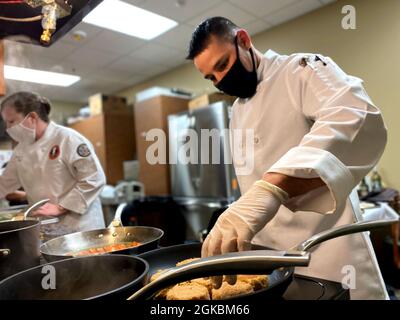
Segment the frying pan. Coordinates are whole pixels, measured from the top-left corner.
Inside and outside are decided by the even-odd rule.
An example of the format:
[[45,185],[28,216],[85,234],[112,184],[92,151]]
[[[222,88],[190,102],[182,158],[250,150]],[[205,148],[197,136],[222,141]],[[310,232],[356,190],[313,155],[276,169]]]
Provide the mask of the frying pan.
[[139,226],[123,227],[121,220],[121,214],[127,203],[122,203],[117,208],[114,219],[108,228],[94,230],[74,233],[55,238],[41,245],[40,251],[44,258],[49,262],[74,257],[70,254],[91,248],[102,247],[121,243],[136,242],[142,243],[137,246],[131,247],[121,250],[116,250],[111,253],[132,255],[142,253],[157,248],[160,240],[164,233],[161,229],[144,226]]
[[122,250],[112,251],[119,254],[129,254],[127,255],[142,253],[157,248],[160,239],[164,233],[161,229],[143,226],[133,226],[131,227],[114,227],[94,230],[74,233],[55,238],[46,242],[40,246],[40,251],[46,260],[50,262],[73,257],[71,253],[87,249],[136,241],[141,243],[140,245]]
[[[148,264],[142,259],[132,256],[112,254],[112,255],[91,256],[67,259],[38,266],[18,273],[7,278],[0,282],[0,300],[62,300],[95,299],[126,299],[133,290],[136,290],[142,286],[148,271]],[[51,286],[51,275],[54,275],[54,287]]]
[[[146,280],[147,285],[130,296],[128,300],[136,300],[151,299],[160,289],[188,280],[201,277],[228,274],[269,274],[269,287],[250,294],[237,295],[234,299],[242,299],[257,295],[272,299],[280,297],[286,290],[293,278],[295,266],[308,266],[312,255],[306,251],[324,241],[346,235],[370,230],[399,222],[399,220],[381,220],[361,222],[340,226],[317,234],[301,243],[291,250],[285,251],[268,250],[264,248],[254,247],[255,250],[231,253],[201,259],[179,267],[175,267],[176,263],[185,259],[201,256],[201,244],[193,244],[169,247],[151,251],[139,256],[149,263],[149,273]],[[149,282],[151,275],[161,269],[170,269],[162,273],[154,282]]]

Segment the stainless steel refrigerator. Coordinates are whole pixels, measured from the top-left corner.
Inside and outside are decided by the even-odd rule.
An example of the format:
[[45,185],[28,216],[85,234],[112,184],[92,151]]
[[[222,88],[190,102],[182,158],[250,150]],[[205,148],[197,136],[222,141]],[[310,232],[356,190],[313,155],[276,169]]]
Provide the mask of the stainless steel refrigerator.
[[221,101],[205,107],[196,109],[192,111],[179,113],[168,117],[169,133],[169,152],[172,196],[184,209],[187,222],[189,226],[186,238],[195,240],[199,238],[199,233],[206,228],[213,212],[218,209],[234,201],[239,195],[239,190],[230,155],[229,136],[228,128],[229,124],[230,105]]

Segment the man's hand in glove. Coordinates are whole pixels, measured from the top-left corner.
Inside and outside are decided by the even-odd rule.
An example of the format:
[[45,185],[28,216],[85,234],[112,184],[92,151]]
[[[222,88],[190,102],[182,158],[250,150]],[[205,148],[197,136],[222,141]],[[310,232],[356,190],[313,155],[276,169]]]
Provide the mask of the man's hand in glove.
[[[228,208],[218,219],[215,225],[205,240],[202,247],[202,257],[224,254],[230,252],[251,250],[251,239],[274,217],[280,207],[288,198],[288,194],[278,187],[263,180],[259,180],[241,197]],[[213,284],[215,288],[219,288],[222,283],[222,276],[212,277]],[[229,276],[225,279],[231,284],[236,283],[236,276]]]

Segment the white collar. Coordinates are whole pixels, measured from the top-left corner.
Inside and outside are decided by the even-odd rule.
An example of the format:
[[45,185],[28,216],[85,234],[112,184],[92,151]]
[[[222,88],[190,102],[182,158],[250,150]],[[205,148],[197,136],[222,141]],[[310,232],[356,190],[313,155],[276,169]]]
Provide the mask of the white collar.
[[260,82],[265,79],[265,75],[267,71],[272,64],[275,59],[280,55],[274,51],[270,49],[263,55],[260,60],[260,63],[257,69],[257,73],[258,81]]

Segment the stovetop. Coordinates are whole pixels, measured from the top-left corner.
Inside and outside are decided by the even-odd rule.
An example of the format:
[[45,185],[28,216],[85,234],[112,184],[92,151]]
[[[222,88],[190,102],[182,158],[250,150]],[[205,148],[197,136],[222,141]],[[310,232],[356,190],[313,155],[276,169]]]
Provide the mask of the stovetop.
[[344,289],[340,283],[327,280],[310,277],[299,275],[295,275],[293,280],[284,294],[283,297],[284,300],[350,300],[350,294],[348,289]]

